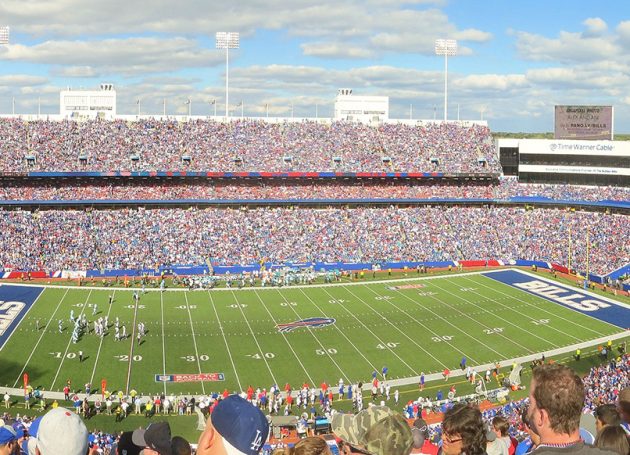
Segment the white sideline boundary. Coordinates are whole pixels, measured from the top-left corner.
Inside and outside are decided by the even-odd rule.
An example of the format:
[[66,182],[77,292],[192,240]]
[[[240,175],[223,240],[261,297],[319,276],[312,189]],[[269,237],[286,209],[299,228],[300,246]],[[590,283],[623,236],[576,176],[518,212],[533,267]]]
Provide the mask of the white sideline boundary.
[[[451,274],[418,276],[414,277],[398,278],[386,280],[375,280],[352,282],[346,282],[319,284],[303,285],[294,285],[278,287],[274,286],[263,287],[259,286],[255,287],[231,288],[195,289],[191,290],[187,288],[165,288],[165,290],[149,288],[145,289],[145,292],[178,292],[187,291],[191,292],[198,291],[213,292],[240,291],[295,289],[304,288],[302,289],[328,287],[349,286],[364,285],[397,283],[413,281],[418,281],[448,278],[470,275],[477,275],[491,272],[492,270],[484,271],[460,272],[455,271]],[[132,292],[140,288],[129,288],[94,286],[77,286],[46,284],[34,284],[6,282],[5,285],[59,288],[103,290],[111,291],[115,288],[119,292],[127,291]],[[506,270],[520,270],[511,268],[502,268],[501,271]]]

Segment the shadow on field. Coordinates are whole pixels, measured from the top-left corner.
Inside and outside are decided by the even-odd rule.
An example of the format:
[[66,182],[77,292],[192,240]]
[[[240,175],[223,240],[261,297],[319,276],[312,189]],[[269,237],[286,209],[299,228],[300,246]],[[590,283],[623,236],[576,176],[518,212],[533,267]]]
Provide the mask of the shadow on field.
[[[22,369],[26,360],[26,357],[15,360],[16,359],[7,359],[3,353],[0,357],[0,395],[4,395],[4,387],[17,387],[19,388],[24,386]],[[29,364],[25,371],[29,376],[29,382],[35,387],[42,378],[42,376],[45,372],[33,364]]]

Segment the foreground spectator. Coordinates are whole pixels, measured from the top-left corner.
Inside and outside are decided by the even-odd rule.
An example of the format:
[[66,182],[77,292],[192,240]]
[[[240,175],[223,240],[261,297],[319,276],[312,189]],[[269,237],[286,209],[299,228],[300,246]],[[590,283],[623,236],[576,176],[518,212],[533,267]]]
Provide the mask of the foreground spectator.
[[223,455],[227,454],[234,455],[238,454],[251,455],[257,455],[261,450],[269,435],[269,424],[263,412],[254,406],[246,400],[237,395],[231,395],[219,402],[215,407],[206,423],[206,427],[198,442],[196,455]]
[[288,447],[274,451],[274,455],[333,455],[328,445],[324,439],[319,437],[307,437],[299,441],[291,448]]
[[37,441],[36,448],[37,455],[86,455],[88,448],[88,432],[86,426],[78,415],[64,408],[55,408],[44,415],[40,422],[36,437]]
[[610,452],[586,445],[580,437],[579,428],[580,418],[584,404],[584,389],[582,381],[579,376],[568,367],[558,364],[545,364],[537,367],[533,370],[529,396],[530,402],[528,420],[534,432],[540,436],[540,444],[532,453],[536,455],[543,454],[572,454],[599,455],[610,454]]
[[594,445],[599,448],[609,450],[617,453],[617,455],[630,455],[630,446],[628,437],[623,429],[618,425],[605,425],[598,433]]
[[531,428],[527,417],[529,412],[529,407],[527,406],[521,411],[521,420],[523,429],[526,433],[527,437],[520,442],[516,448],[515,455],[525,455],[529,453],[535,449],[540,443],[540,438]]
[[593,414],[595,418],[596,429],[598,433],[604,426],[609,425],[615,425],[617,426],[621,424],[621,419],[616,407],[615,404],[610,403],[599,406],[595,409]]
[[455,405],[445,413],[442,425],[442,450],[445,455],[458,455],[462,454],[471,455],[483,455],[486,453],[487,439],[487,430],[480,411],[477,407],[473,407],[466,404],[461,403]]
[[130,431],[122,433],[115,447],[114,455],[138,455],[143,451],[143,447],[133,443],[133,432]]
[[10,426],[5,425],[0,427],[0,455],[11,455],[15,454],[16,449],[18,446],[18,438],[14,429]]
[[180,436],[176,436],[172,438],[172,451],[173,455],[191,455],[192,451],[190,444],[187,440]]
[[172,455],[173,453],[171,443],[171,434],[170,425],[166,422],[159,422],[155,423],[151,423],[146,429],[138,429],[133,432],[132,439],[133,444],[144,448],[142,453],[145,455]]
[[344,453],[351,453],[360,452],[375,455],[409,455],[413,442],[413,437],[409,426],[400,413],[394,412],[385,406],[371,406],[355,415],[338,413],[332,417],[331,426],[332,432],[343,441]]
[[626,387],[620,391],[619,395],[618,408],[622,422],[622,426],[627,435],[630,437],[630,387]]
[[412,454],[438,455],[439,447],[430,441],[430,434],[428,425],[425,420],[421,418],[416,418],[412,426],[413,445],[411,453]]

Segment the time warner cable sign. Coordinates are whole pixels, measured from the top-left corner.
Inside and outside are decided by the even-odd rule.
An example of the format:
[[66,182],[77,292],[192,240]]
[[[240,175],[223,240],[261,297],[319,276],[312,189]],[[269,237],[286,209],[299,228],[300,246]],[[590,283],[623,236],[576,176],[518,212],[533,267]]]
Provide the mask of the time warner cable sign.
[[613,106],[589,106],[559,105],[555,107],[555,139],[572,139],[595,140],[612,140],[612,132],[613,110]]

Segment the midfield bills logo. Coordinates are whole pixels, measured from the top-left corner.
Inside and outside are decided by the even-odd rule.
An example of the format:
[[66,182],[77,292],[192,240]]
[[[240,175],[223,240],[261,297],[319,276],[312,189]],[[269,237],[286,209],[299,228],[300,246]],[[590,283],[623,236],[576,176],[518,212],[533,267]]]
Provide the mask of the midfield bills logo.
[[279,332],[284,333],[290,332],[295,329],[304,327],[319,328],[323,327],[328,326],[335,323],[337,321],[333,318],[314,317],[294,322],[275,325]]

